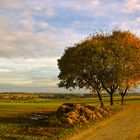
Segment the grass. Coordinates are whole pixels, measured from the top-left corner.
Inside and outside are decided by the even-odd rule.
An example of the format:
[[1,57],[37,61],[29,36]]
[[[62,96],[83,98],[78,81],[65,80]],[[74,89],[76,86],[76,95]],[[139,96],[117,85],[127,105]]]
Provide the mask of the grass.
[[[4,99],[0,99],[0,140],[44,140],[48,139],[53,140],[57,139],[61,136],[65,136],[66,134],[70,133],[75,130],[75,128],[71,128],[69,129],[65,128],[57,122],[55,115],[55,111],[61,104],[70,102],[77,103],[89,104],[91,105],[98,106],[99,105],[98,100],[97,98],[82,98],[62,99],[48,99],[44,98],[44,99],[40,98],[35,95],[35,98],[31,99],[23,100]],[[126,96],[125,98],[125,102],[123,103],[132,104],[139,104],[140,102],[140,96]],[[33,119],[30,118],[36,115],[44,115],[48,116],[46,119],[42,118],[37,120]],[[114,102],[116,105],[120,104],[120,96],[115,96],[114,98]],[[106,107],[109,105],[109,97],[103,97],[104,102]],[[117,107],[113,109],[116,111],[118,109]]]

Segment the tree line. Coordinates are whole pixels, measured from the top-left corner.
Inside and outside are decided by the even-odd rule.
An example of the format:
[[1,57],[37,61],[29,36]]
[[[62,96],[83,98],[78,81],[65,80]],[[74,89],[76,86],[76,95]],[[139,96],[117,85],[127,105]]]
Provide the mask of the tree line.
[[58,76],[60,81],[58,85],[60,87],[64,87],[68,89],[71,88],[83,88],[90,89],[94,94],[96,91],[101,106],[104,106],[102,98],[102,92],[107,92],[110,96],[110,105],[113,105],[113,96],[115,92],[119,92],[122,98],[121,104],[123,104],[124,97],[129,89],[139,83],[140,79],[140,39],[135,35],[129,31],[113,30],[108,33],[100,32],[93,35],[87,38],[83,41],[72,46],[67,48],[62,56],[58,61],[58,65],[60,72]]

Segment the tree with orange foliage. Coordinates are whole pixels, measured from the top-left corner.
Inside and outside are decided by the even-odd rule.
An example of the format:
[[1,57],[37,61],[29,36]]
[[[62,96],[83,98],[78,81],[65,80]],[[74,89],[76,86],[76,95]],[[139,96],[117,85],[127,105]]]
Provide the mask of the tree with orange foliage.
[[133,79],[135,80],[130,79],[132,80],[128,82],[129,81],[122,81],[122,83],[120,83],[120,87],[119,85],[118,90],[121,96],[121,103],[123,106],[124,102],[124,98],[129,88],[130,89],[132,87],[134,87],[137,83],[138,85],[138,81],[140,80]]
[[94,35],[84,41],[74,45],[74,47],[70,47],[66,49],[63,56],[58,60],[58,64],[60,71],[58,77],[60,80],[59,87],[72,88],[78,87],[81,88],[86,88],[92,91],[96,91],[101,105],[103,108],[103,103],[101,94],[103,90],[110,94],[110,105],[113,105],[113,96],[115,92],[119,90],[123,98],[127,91],[127,89],[131,87],[130,85],[135,85],[129,83],[137,83],[140,79],[140,39],[128,31],[115,30],[110,33],[98,33]]
[[122,53],[122,56],[120,60],[120,71],[121,75],[120,76],[120,80],[118,88],[118,90],[121,96],[121,104],[125,103],[124,102],[124,97],[129,89],[133,87],[139,83],[140,79],[140,39],[130,32],[128,31],[123,33],[124,35],[124,39],[123,37],[121,45],[123,49],[121,53]]
[[108,60],[107,66],[106,64],[105,66],[104,73],[100,81],[102,82],[102,85],[104,89],[110,96],[110,104],[113,105],[113,94],[118,91],[119,91],[122,97],[122,105],[123,103],[123,99],[128,89],[136,84],[140,81],[140,39],[138,38],[130,32],[128,31],[114,30],[111,35],[106,36],[104,39],[104,45],[106,50],[106,54],[108,54],[107,60]]

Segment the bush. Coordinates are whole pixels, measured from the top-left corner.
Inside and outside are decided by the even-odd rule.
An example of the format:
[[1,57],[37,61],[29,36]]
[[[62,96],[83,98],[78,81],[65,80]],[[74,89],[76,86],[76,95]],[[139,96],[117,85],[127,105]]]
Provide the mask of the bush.
[[90,120],[95,120],[100,118],[104,116],[108,116],[110,114],[109,110],[108,110],[104,108],[97,108],[93,106],[86,106],[82,104],[70,103],[66,103],[64,104],[57,109],[56,114],[58,120],[62,123],[69,126],[76,124],[84,124],[86,123]]

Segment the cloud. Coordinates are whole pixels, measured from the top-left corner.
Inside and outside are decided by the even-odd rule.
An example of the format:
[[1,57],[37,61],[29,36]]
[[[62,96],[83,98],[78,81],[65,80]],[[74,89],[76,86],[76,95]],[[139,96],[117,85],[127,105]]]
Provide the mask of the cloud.
[[[105,1],[99,0],[88,0],[85,4],[85,1],[77,1],[79,0],[73,1],[64,1],[61,3],[55,2],[58,4],[52,4],[51,2],[43,1],[41,2],[37,0],[32,1],[24,0],[26,1],[9,0],[8,4],[5,0],[2,0],[0,5],[2,9],[2,14],[0,14],[0,34],[1,38],[0,47],[0,57],[18,58],[19,57],[28,57],[28,58],[44,56],[52,57],[59,56],[62,54],[65,47],[75,43],[86,37],[90,33],[91,33],[93,29],[100,28],[104,24],[104,26],[108,24],[108,20],[112,18],[111,14],[111,10],[114,10],[115,15],[118,10],[121,2],[112,2],[111,0],[109,4],[105,5]],[[62,16],[67,19],[65,16],[71,14],[73,14],[68,18],[72,18],[75,14],[82,16],[78,19],[69,21],[69,24],[64,23],[64,21],[59,21],[59,18]],[[131,5],[128,3],[134,3],[134,5],[138,5],[138,2],[130,0],[132,1],[127,1],[125,5]],[[98,17],[103,17],[104,23],[97,17],[96,18],[95,14],[99,16],[100,12],[104,15]],[[66,10],[67,14],[60,15],[63,8]],[[57,19],[57,23],[55,25],[55,21],[49,19],[53,17]],[[122,24],[128,24],[126,20],[125,22],[121,23],[121,26],[126,26]],[[58,22],[62,23],[63,27],[57,25]],[[116,20],[113,24],[117,24]],[[16,13],[18,9],[18,14]],[[67,13],[71,11],[71,13]]]
[[45,30],[45,29],[49,29],[50,27],[50,26],[47,22],[41,21],[39,21],[37,25],[38,27],[39,28]]
[[8,2],[4,0],[1,0],[0,3],[0,9],[10,9],[14,10],[12,9],[16,10],[24,8],[24,2],[23,4],[21,0],[8,0]]
[[55,10],[52,5],[44,1],[45,0],[41,1],[36,0],[32,1],[24,0],[25,1],[21,0],[8,0],[8,2],[4,0],[1,0],[0,4],[0,8],[4,10],[10,10],[10,11],[14,10],[16,11],[25,13],[32,12],[33,15],[38,15],[53,16],[56,14],[55,11]]
[[15,72],[22,71],[27,71],[25,70],[29,71],[35,69],[43,69],[41,70],[47,69],[49,71],[55,71],[57,67],[57,58],[46,58],[42,57],[44,58],[34,58],[22,59],[20,58],[16,59],[18,58],[13,59],[9,58],[10,59],[6,58],[0,58],[1,63],[0,64],[0,69],[4,69],[9,71],[10,70]]
[[[13,58],[24,57],[38,57],[42,56],[47,57],[45,56],[51,57],[60,56],[63,52],[64,48],[73,44],[81,40],[87,36],[93,31],[90,31],[97,28],[95,27],[100,27],[100,21],[95,22],[93,17],[100,14],[101,11],[104,15],[107,11],[103,1],[99,0],[88,0],[85,4],[85,1],[66,1],[61,3],[53,4],[46,1],[41,2],[37,0],[33,1],[27,1],[29,0],[21,1],[15,1],[14,3],[18,5],[17,8],[9,4],[11,7],[3,0],[2,7],[8,9],[12,10],[10,12],[6,11],[3,11],[4,13],[0,15],[0,34],[1,38],[0,49],[0,57],[9,57]],[[59,17],[61,20],[61,16],[64,16],[65,20],[72,18],[74,13],[78,14],[83,13],[83,15],[78,19],[70,21],[68,25],[63,21],[59,21]],[[65,17],[66,14],[60,15],[63,8],[65,9],[67,13],[73,10],[71,17]],[[52,17],[57,19],[56,24],[54,20],[50,20]],[[62,23],[63,27],[57,25],[59,22]],[[18,14],[16,14],[18,7],[22,9],[18,9]],[[9,1],[12,3],[14,0]],[[112,3],[107,5],[111,6]],[[86,15],[88,15],[86,20]],[[84,29],[86,31],[84,34]],[[90,22],[87,20],[91,20]],[[58,9],[61,8],[61,10]],[[103,22],[106,23],[106,21]]]
[[3,84],[7,84],[29,86],[48,86],[46,85],[52,86],[56,85],[58,83],[57,74],[58,76],[58,71],[56,71],[57,68],[56,59],[52,58],[43,58],[37,59],[39,58],[33,59],[34,58],[24,59],[12,59],[0,58],[0,60],[2,63],[0,65],[0,85]]
[[1,60],[0,69],[0,85],[6,84],[4,85],[25,86],[52,86],[57,85],[58,81],[57,77],[58,73],[57,66],[57,59],[61,56],[63,52],[65,47],[72,45],[77,42],[85,36],[79,33],[71,27],[60,28],[52,26],[45,21],[41,20],[35,22],[32,18],[30,19],[25,19],[23,18],[17,22],[11,15],[5,16],[6,15],[1,15],[2,18],[0,24],[0,34],[1,38],[0,47],[0,62]]
[[[82,39],[83,35],[82,35],[71,28],[68,28],[62,29],[51,26],[46,22],[41,21],[35,24],[32,23],[28,21],[24,21],[24,25],[21,25],[22,27],[21,31],[20,29],[13,31],[7,30],[7,27],[11,26],[10,25],[10,23],[7,23],[7,26],[4,27],[0,25],[0,33],[1,37],[0,50],[0,57],[25,57],[38,57],[42,56],[55,57],[60,55],[61,54],[62,54],[64,48],[69,45],[70,42],[73,43],[77,42],[78,40]],[[37,32],[33,31],[35,30],[36,27]]]
[[7,71],[0,71],[0,85],[5,85],[3,84],[7,85],[9,84],[17,86],[28,86],[26,87],[35,86],[33,87],[40,86],[52,86],[57,85],[58,81],[56,74],[55,76],[53,75],[49,75],[49,71],[47,71],[47,69],[45,74],[43,74],[43,70],[33,69],[35,70],[33,70],[27,71],[29,70],[24,71],[20,71],[16,72],[12,71],[13,72]]
[[44,90],[46,90],[45,86],[56,86],[58,81],[57,76],[58,75],[57,60],[64,53],[64,49],[82,40],[92,33],[97,29],[103,29],[101,30],[109,29],[115,26],[119,26],[125,29],[128,29],[137,33],[140,32],[140,20],[138,10],[139,12],[139,0],[125,0],[121,1],[103,0],[87,0],[85,3],[85,0],[63,0],[59,1],[45,0],[40,1],[38,0],[8,0],[8,2],[5,0],[1,0],[0,5],[0,72],[0,85],[6,89],[8,86],[11,87],[11,91],[15,86],[18,90],[23,87],[38,87],[41,91],[40,87],[42,86]]
[[35,16],[42,16],[51,17],[56,15],[56,13],[55,8],[51,5],[53,4],[51,4],[46,1],[47,2],[43,1],[33,0],[35,1],[26,1],[26,5],[27,9],[30,9],[28,10],[33,12],[31,13]]
[[[82,38],[83,36],[75,30],[69,27],[62,28],[54,26],[50,24],[44,19],[39,19],[35,17],[37,16],[41,17],[43,15],[40,13],[36,13],[34,12],[39,10],[39,11],[44,9],[44,5],[45,6],[47,11],[47,9],[46,4],[36,5],[40,2],[37,1],[28,2],[28,5],[32,6],[31,5],[32,2],[35,4],[33,6],[28,9],[30,10],[25,11],[26,6],[23,6],[23,9],[18,11],[19,12],[17,16],[16,17],[16,13],[13,9],[9,14],[9,12],[5,12],[2,14],[0,14],[0,34],[1,38],[0,47],[0,57],[16,58],[21,57],[29,58],[36,57],[45,56],[52,57],[61,56],[59,55],[63,53],[64,48],[69,45],[68,42],[74,43]],[[40,14],[38,15],[35,14]]]
[[125,0],[124,3],[122,11],[126,13],[131,13],[135,12],[140,11],[140,1],[138,0]]
[[128,19],[117,21],[112,22],[111,25],[112,26],[114,26],[122,28],[124,30],[128,30],[139,36],[140,36],[140,17],[136,17],[135,19]]
[[83,11],[81,12],[91,10],[91,8],[98,8],[96,7],[100,6],[101,2],[101,0],[88,0],[85,2],[84,0],[78,1],[80,0],[74,0],[70,1],[66,1],[61,4],[63,6],[71,9],[77,11]]
[[[88,1],[80,0],[72,0],[70,1],[66,0],[62,0],[62,2],[57,2],[58,8],[59,6],[60,11],[62,10],[63,12],[68,13],[65,15],[69,16],[68,15],[75,13],[75,14],[80,13],[81,16],[82,14],[88,16],[86,15],[91,15],[91,11],[92,12],[92,16],[99,16],[103,14],[102,10],[101,9],[102,5],[103,7],[103,1],[101,0],[86,0]],[[60,8],[61,6],[61,9]]]

